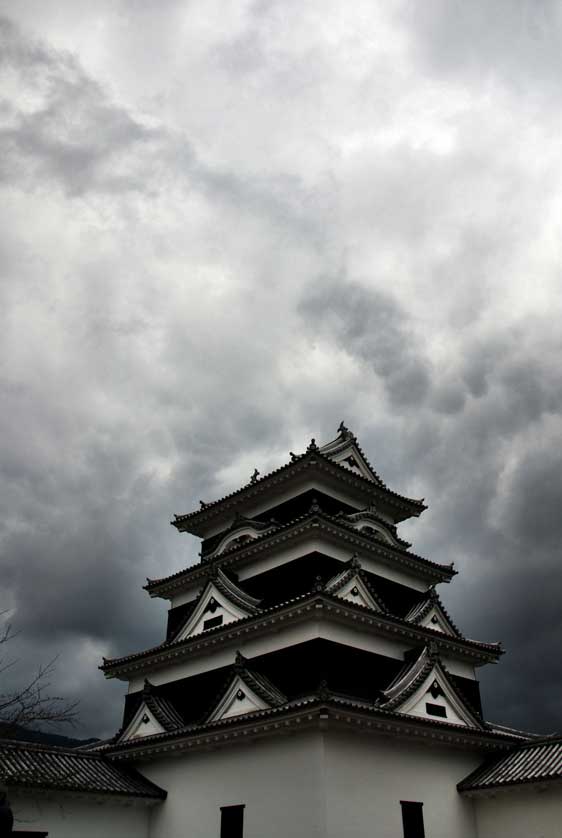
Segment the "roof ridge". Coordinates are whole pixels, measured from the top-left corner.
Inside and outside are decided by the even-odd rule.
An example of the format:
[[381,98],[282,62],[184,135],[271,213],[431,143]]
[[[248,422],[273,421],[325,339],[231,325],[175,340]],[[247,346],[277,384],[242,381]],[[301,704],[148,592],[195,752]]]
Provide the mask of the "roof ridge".
[[[313,589],[284,601],[262,609],[256,614],[251,614],[234,622],[211,629],[206,632],[180,640],[166,640],[156,646],[113,659],[103,657],[104,662],[99,668],[103,670],[108,666],[126,665],[151,654],[156,654],[175,647],[180,648],[185,644],[186,646],[193,641],[200,641],[205,635],[209,635],[230,629],[247,621],[260,618],[309,598],[320,595],[330,597],[337,605],[367,610],[364,606],[341,599],[327,592],[323,593]],[[403,618],[386,611],[374,616],[396,623],[408,629],[423,632],[430,631],[433,636],[428,642],[437,642],[441,641],[456,642],[485,651],[501,652],[501,644],[478,641],[462,637],[449,636],[429,628],[406,622]]]
[[[262,544],[270,538],[275,538],[281,533],[316,517],[324,519],[328,523],[341,527],[368,542],[370,546],[376,549],[388,550],[405,558],[445,572],[450,571],[452,575],[456,574],[453,562],[449,564],[441,564],[411,551],[404,547],[397,547],[392,544],[377,540],[374,546],[369,538],[347,522],[339,514],[331,515],[321,510],[316,510],[312,512],[310,510],[302,515],[292,519],[287,523],[278,525],[275,532],[266,532],[258,536],[249,544],[238,545],[232,549],[224,551],[220,556],[209,560],[209,564],[213,562],[219,565],[226,557],[230,558],[239,551],[241,556],[245,550]],[[170,575],[156,579],[147,580],[147,584],[142,587],[148,591],[158,586],[179,578],[183,575],[205,568],[206,562],[202,560]]]
[[301,462],[306,458],[320,457],[333,467],[343,471],[348,477],[350,476],[382,491],[408,505],[420,508],[420,512],[427,508],[423,499],[416,499],[408,497],[388,488],[381,480],[380,484],[374,483],[362,475],[354,473],[330,459],[327,455],[323,454],[314,441],[314,446],[310,444],[305,452],[300,455],[293,455],[290,461],[266,474],[260,476],[254,481],[245,484],[241,487],[213,501],[203,503],[201,508],[185,514],[174,514],[174,520],[169,523],[177,528],[184,521],[194,518],[245,491],[249,488],[259,486],[272,477],[290,468],[297,462]]

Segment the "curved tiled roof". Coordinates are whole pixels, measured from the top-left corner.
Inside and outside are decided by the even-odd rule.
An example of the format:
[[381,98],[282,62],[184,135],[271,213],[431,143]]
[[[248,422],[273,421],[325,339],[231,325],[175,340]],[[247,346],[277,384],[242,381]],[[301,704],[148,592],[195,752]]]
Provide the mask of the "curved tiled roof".
[[98,752],[69,749],[11,741],[0,741],[0,782],[9,787],[24,787],[128,797],[159,800],[166,798],[166,792],[134,771],[125,771],[111,762]]
[[137,758],[140,750],[144,756],[149,756],[152,751],[160,755],[168,747],[176,751],[182,744],[200,746],[216,746],[222,742],[226,742],[230,733],[233,741],[240,742],[245,728],[254,737],[262,730],[266,733],[288,729],[292,718],[298,723],[303,717],[308,721],[332,719],[351,724],[357,721],[374,732],[381,728],[385,733],[400,729],[415,736],[432,737],[444,741],[481,743],[496,750],[505,748],[521,737],[495,730],[484,722],[481,727],[473,728],[434,719],[415,717],[382,707],[374,703],[334,693],[323,683],[311,693],[279,705],[202,724],[191,724],[170,733],[156,734],[127,742],[104,746],[104,751],[116,759]]
[[422,500],[408,498],[387,488],[384,484],[380,485],[358,474],[352,472],[344,466],[335,463],[326,455],[322,454],[319,448],[314,443],[313,447],[309,446],[303,454],[293,455],[293,459],[284,465],[224,496],[214,501],[202,504],[201,508],[185,514],[175,515],[171,524],[180,529],[182,522],[190,521],[202,516],[228,501],[250,492],[257,494],[274,478],[286,474],[295,469],[295,465],[301,465],[307,461],[312,464],[319,461],[333,469],[332,473],[345,477],[346,482],[355,481],[357,486],[361,486],[370,493],[377,492],[403,508],[409,509],[412,515],[418,515],[427,508]]
[[[341,528],[361,540],[363,544],[379,554],[387,552],[399,562],[412,568],[418,565],[429,570],[437,571],[442,578],[451,577],[456,574],[452,565],[443,565],[386,542],[370,538],[339,515],[332,516],[321,511],[310,511],[281,526],[280,524],[273,532],[267,532],[257,537],[247,544],[235,545],[231,550],[226,550],[213,560],[213,565],[232,564],[239,558],[244,558],[260,548],[274,544],[276,539],[285,538],[290,531],[308,522],[318,522]],[[144,588],[150,593],[160,587],[176,581],[204,575],[206,563],[202,562],[158,579],[148,579]]]
[[238,634],[241,628],[246,627],[250,628],[252,623],[268,625],[273,617],[285,609],[298,608],[322,599],[349,611],[360,613],[369,617],[393,633],[401,630],[415,641],[434,640],[439,644],[476,653],[479,658],[482,654],[495,659],[503,652],[499,643],[487,643],[450,636],[426,627],[416,626],[388,613],[376,613],[360,604],[352,603],[325,592],[314,590],[264,609],[258,615],[250,615],[228,624],[211,629],[180,641],[169,640],[143,651],[113,659],[105,659],[100,669],[108,673],[114,670],[152,657],[165,656],[176,656],[192,647],[198,648],[202,643],[210,642],[214,645],[222,636],[227,637],[233,631]]

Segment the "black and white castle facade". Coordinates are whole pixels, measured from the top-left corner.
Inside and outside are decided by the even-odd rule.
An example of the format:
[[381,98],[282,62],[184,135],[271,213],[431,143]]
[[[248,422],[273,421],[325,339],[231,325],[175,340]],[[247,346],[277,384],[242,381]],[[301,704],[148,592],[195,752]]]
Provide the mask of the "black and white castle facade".
[[279,469],[262,476],[256,470],[247,484],[230,494],[172,520],[177,531],[201,539],[200,561],[168,577],[147,580],[147,594],[169,601],[166,638],[156,646],[102,662],[103,674],[128,684],[121,728],[111,740],[88,749],[59,749],[5,742],[0,745],[0,775],[16,818],[15,833],[57,838],[432,838],[554,838],[562,833],[562,741],[556,737],[540,737],[491,723],[483,713],[477,674],[480,667],[496,663],[503,653],[499,644],[465,637],[441,601],[439,589],[455,577],[455,568],[417,555],[399,533],[400,524],[426,510],[423,501],[406,497],[388,488],[370,464],[356,437],[341,423],[336,439],[319,447],[314,440]]

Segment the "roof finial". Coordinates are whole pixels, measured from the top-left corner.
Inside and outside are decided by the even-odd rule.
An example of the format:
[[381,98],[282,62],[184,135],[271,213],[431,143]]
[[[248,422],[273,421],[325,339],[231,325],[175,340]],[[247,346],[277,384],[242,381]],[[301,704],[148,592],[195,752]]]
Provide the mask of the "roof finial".
[[307,452],[315,452],[319,450],[319,449],[314,438],[312,438],[310,443],[307,448]]
[[341,421],[339,426],[338,427],[338,431],[340,435],[347,439],[348,438],[352,437],[353,435],[343,421]]
[[150,681],[146,678],[145,677],[143,688],[143,694],[150,694],[152,690],[153,686]]
[[317,690],[318,697],[323,700],[325,700],[329,697],[329,693],[328,684],[327,680],[322,679],[319,684]]
[[437,659],[439,657],[439,653],[437,643],[432,639],[427,645],[427,649],[429,658],[433,660]]
[[235,667],[240,668],[245,666],[247,662],[247,660],[242,653],[238,650],[237,650],[235,658]]
[[299,456],[293,452],[291,451],[289,452],[291,459],[292,463],[293,462],[299,458]]
[[257,482],[260,473],[256,467],[251,477],[250,481],[252,484]]
[[199,502],[202,509],[208,506],[208,503],[207,503],[202,500],[199,501]]
[[357,553],[354,553],[349,561],[350,567],[351,568],[355,570],[360,570],[361,568],[361,563]]

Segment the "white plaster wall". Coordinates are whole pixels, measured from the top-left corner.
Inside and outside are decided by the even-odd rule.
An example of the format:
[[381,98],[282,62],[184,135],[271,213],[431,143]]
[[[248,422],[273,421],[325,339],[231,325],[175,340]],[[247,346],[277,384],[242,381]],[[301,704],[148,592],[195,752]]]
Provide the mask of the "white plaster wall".
[[220,806],[245,803],[244,838],[403,838],[400,800],[423,801],[427,838],[478,838],[472,800],[461,798],[455,784],[482,762],[482,755],[434,745],[430,747],[394,738],[343,732],[304,731],[300,734],[260,741],[246,746],[223,747],[212,752],[194,753],[140,764],[136,766],[147,777],[168,790],[168,798],[164,806],[152,814],[150,838],[220,838]]
[[184,754],[177,757],[153,761],[137,766],[145,776],[167,789],[168,798],[164,806],[152,813],[150,838],[220,838],[220,806],[245,804],[244,825],[244,838],[324,838],[323,802],[320,771],[322,748],[321,734],[304,732],[299,735],[258,741],[253,744],[226,747],[210,752]]
[[[325,741],[325,755],[327,802],[327,838],[403,838],[400,800],[423,802],[425,833],[428,838],[477,838],[476,826],[472,800],[461,798],[456,789],[456,784],[483,761],[482,755],[435,745],[429,746],[388,737],[340,733],[327,733]],[[494,838],[499,838],[505,833],[496,833]]]
[[517,788],[499,792],[492,798],[474,798],[478,830],[478,838],[501,838],[505,836],[512,838],[559,838],[562,834],[562,785],[557,785],[541,791],[524,788]]
[[98,798],[99,802],[62,794],[39,795],[33,792],[17,792],[9,791],[9,799],[15,817],[14,830],[48,831],[49,838],[148,838],[150,807],[138,802],[129,804]]

